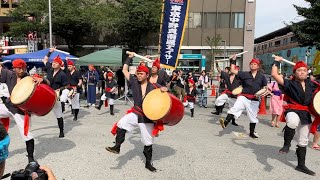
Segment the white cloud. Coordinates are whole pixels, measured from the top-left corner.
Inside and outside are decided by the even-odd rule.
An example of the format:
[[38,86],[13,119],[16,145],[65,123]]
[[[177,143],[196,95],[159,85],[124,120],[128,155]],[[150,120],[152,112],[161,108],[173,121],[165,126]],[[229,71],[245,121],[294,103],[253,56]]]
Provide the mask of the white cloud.
[[302,19],[302,18],[298,16],[296,10],[293,6],[293,4],[304,7],[309,6],[307,2],[303,0],[256,0],[256,22],[255,37],[259,37],[279,29],[285,26],[283,22],[289,23],[292,21],[298,21]]

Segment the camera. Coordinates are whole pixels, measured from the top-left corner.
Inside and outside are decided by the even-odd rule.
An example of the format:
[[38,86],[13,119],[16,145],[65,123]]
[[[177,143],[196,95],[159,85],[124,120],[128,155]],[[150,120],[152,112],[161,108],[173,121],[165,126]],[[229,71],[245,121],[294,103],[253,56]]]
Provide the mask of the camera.
[[36,162],[30,162],[26,167],[25,169],[21,169],[17,171],[12,172],[11,179],[12,180],[32,180],[32,177],[37,177],[34,179],[39,180],[48,180],[48,177],[46,173],[40,169],[39,170],[40,165]]

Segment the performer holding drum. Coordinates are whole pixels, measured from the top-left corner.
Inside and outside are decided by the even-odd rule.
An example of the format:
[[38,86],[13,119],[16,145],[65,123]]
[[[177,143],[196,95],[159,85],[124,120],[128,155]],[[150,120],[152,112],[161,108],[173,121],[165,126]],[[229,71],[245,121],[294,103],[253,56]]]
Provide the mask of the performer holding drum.
[[80,100],[79,100],[82,84],[82,77],[79,71],[76,70],[75,66],[73,61],[69,60],[67,60],[67,68],[65,72],[66,72],[68,83],[69,84],[68,88],[63,90],[59,100],[62,102],[66,102],[68,99],[71,104],[71,108],[74,116],[74,121],[77,121],[80,107]]
[[99,110],[100,110],[103,104],[103,101],[105,101],[106,108],[107,107],[109,103],[110,107],[110,115],[114,115],[114,105],[115,93],[117,90],[117,82],[113,79],[113,75],[114,75],[110,70],[108,73],[104,73],[108,76],[106,77],[105,78],[106,83],[105,93],[102,95],[98,106],[95,107]]
[[[151,163],[152,155],[152,149],[153,139],[152,132],[154,128],[154,122],[147,118],[144,113],[142,109],[142,104],[145,96],[151,91],[160,85],[153,84],[148,81],[149,73],[149,69],[145,66],[139,65],[137,68],[136,77],[131,76],[128,70],[129,65],[132,61],[133,56],[134,58],[134,53],[128,52],[129,56],[125,62],[123,68],[123,72],[131,87],[133,92],[134,106],[129,113],[122,117],[118,123],[117,122],[116,139],[115,146],[111,147],[106,147],[106,150],[116,154],[120,154],[120,148],[125,139],[125,135],[127,131],[131,132],[134,128],[138,126],[140,128],[141,136],[142,141],[145,146],[143,152],[146,158],[146,162],[145,167],[152,172],[156,171],[156,170]],[[161,87],[160,90],[163,91],[169,90],[165,87]]]
[[[47,73],[47,79],[49,82],[51,88],[56,91],[58,96],[59,96],[60,92],[67,87],[68,84],[68,80],[66,75],[64,71],[60,69],[62,65],[63,67],[63,62],[61,58],[59,56],[55,57],[52,64],[48,62],[51,54],[54,50],[54,48],[50,48],[50,50],[43,60],[44,63],[46,67]],[[58,122],[58,126],[60,131],[59,135],[59,139],[64,137],[64,124],[62,111],[61,102],[57,100],[53,108],[53,112]]]
[[239,95],[233,107],[227,112],[228,114],[225,120],[222,118],[220,119],[220,123],[223,128],[225,128],[233,118],[238,119],[242,113],[245,109],[247,111],[247,115],[250,120],[250,132],[249,136],[254,139],[259,138],[255,135],[255,131],[256,123],[260,122],[257,118],[257,114],[259,109],[259,99],[255,94],[265,86],[267,85],[267,81],[265,77],[262,73],[258,71],[259,69],[260,61],[257,59],[252,59],[249,65],[251,71],[245,72],[236,70],[235,59],[231,58],[230,62],[231,66],[231,72],[237,75],[243,87],[242,91]]
[[298,61],[293,67],[294,79],[290,80],[282,78],[278,73],[278,69],[283,58],[279,56],[274,56],[275,60],[272,67],[272,75],[279,85],[283,86],[285,95],[284,100],[287,101],[287,105],[284,105],[284,113],[282,118],[285,118],[286,124],[284,131],[284,144],[279,152],[284,154],[288,153],[291,145],[291,142],[297,130],[298,134],[297,139],[298,143],[296,151],[298,161],[298,165],[296,166],[296,170],[314,176],[316,175],[316,173],[308,169],[305,164],[306,153],[307,149],[306,147],[309,142],[310,126],[312,122],[310,112],[311,114],[310,108],[312,104],[313,93],[318,89],[317,85],[313,82],[307,78],[308,74],[308,69],[306,64],[302,61]]
[[[22,138],[26,143],[26,147],[28,159],[29,163],[30,162],[34,161],[34,139],[32,134],[29,129],[29,124],[27,128],[27,132],[25,134],[25,129],[24,125],[25,119],[29,119],[30,121],[30,117],[29,113],[27,113],[20,109],[11,102],[9,98],[2,102],[5,104],[0,103],[0,118],[8,118],[14,119],[16,123]],[[1,78],[1,83],[6,83],[8,87],[9,92],[10,96],[16,84],[22,79],[28,76],[26,72],[27,65],[24,61],[20,59],[17,59],[12,62],[13,66],[13,71],[11,71],[7,69],[2,68],[2,64],[0,64]],[[39,84],[42,80],[40,79],[36,77],[32,79]]]
[[[228,73],[223,71],[219,68],[218,63],[216,63],[216,67],[217,67],[219,73],[221,73],[221,78],[225,83],[227,87],[222,93],[215,101],[215,106],[216,112],[211,113],[219,116],[221,112],[222,113],[225,103],[228,101],[229,109],[233,106],[236,101],[237,97],[238,94],[233,94],[232,91],[239,87],[241,84],[241,83],[236,75],[230,71]],[[236,126],[238,126],[239,125],[235,123],[235,118],[232,119],[232,124]],[[234,60],[238,57],[235,55],[231,57]],[[236,66],[236,70],[239,70],[239,68],[240,67]]]

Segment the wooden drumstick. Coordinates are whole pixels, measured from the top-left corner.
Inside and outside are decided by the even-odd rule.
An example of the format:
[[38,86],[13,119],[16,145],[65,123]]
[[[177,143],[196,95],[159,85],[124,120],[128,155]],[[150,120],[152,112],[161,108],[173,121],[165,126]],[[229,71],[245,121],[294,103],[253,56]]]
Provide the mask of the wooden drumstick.
[[[228,61],[229,59],[230,58],[226,59],[228,58],[224,59],[220,59],[215,61],[215,62],[219,62]],[[235,54],[235,56],[239,56],[248,52],[249,51],[245,51],[237,54]]]
[[[290,61],[283,58],[282,58],[281,62],[282,61],[289,64],[293,65],[293,66],[297,64],[295,63]],[[277,55],[275,55],[273,53],[272,58],[273,58]]]
[[153,62],[154,61],[150,59],[135,53],[135,52],[126,51],[126,54],[133,53],[134,56],[147,61],[149,62]]

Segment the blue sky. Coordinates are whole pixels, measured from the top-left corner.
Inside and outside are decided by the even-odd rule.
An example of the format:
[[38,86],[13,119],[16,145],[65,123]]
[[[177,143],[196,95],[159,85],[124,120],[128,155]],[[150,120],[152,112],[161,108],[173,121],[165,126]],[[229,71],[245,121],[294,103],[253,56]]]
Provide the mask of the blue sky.
[[285,26],[283,22],[298,21],[302,19],[302,18],[298,16],[296,10],[293,6],[293,4],[300,6],[304,6],[304,7],[308,6],[308,3],[303,0],[256,0],[256,23],[255,36],[256,38],[281,28]]

